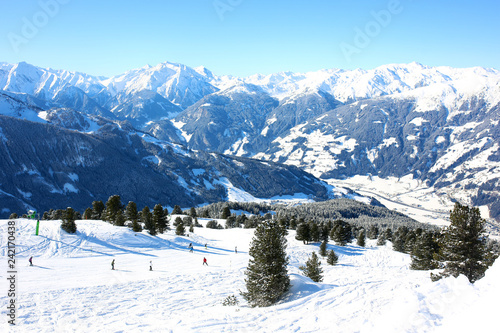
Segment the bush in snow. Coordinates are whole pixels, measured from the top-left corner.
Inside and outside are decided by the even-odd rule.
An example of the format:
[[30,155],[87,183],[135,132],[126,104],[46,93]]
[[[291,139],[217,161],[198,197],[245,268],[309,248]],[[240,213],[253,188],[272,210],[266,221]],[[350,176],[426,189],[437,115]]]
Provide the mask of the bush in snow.
[[235,295],[231,295],[227,297],[222,301],[222,305],[225,306],[235,306],[239,305],[239,302]]
[[210,221],[208,221],[206,225],[207,228],[216,229],[223,229],[223,227],[218,223],[216,222],[218,221],[212,220]]

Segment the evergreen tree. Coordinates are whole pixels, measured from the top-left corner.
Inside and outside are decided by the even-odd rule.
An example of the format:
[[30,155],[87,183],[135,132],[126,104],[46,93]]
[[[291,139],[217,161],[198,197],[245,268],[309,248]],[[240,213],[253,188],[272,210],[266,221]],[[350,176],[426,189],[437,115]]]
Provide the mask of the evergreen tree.
[[152,214],[148,206],[145,206],[142,211],[141,217],[144,224],[144,228],[152,235],[156,235],[156,226],[154,222]]
[[167,228],[167,220],[165,216],[164,217],[164,212],[163,208],[160,204],[156,204],[153,209],[153,221],[157,229],[158,233],[163,234]]
[[102,214],[105,208],[105,206],[103,202],[101,201],[93,201],[92,204],[92,219],[97,220],[101,220],[102,218]]
[[174,221],[173,225],[176,227],[180,224],[182,223],[182,218],[178,216],[177,216],[175,220]]
[[227,206],[225,206],[222,211],[221,214],[221,219],[227,219],[230,215],[231,217],[231,212],[229,207]]
[[300,266],[299,269],[303,271],[304,275],[310,278],[312,281],[317,282],[321,282],[323,279],[323,271],[321,267],[321,262],[320,262],[318,257],[315,252],[312,252],[312,256],[306,261],[306,265],[304,266]]
[[359,233],[357,237],[357,244],[358,246],[365,247],[366,243],[366,236],[365,231],[363,228]]
[[327,254],[327,241],[324,240],[321,244],[319,248],[319,254],[323,257],[325,257]]
[[135,232],[141,232],[142,230],[142,226],[137,222],[139,221],[135,220],[133,221],[132,222],[132,230]]
[[379,233],[379,235],[377,239],[377,246],[382,246],[386,245],[386,234],[384,233]]
[[377,239],[379,235],[379,230],[377,226],[372,224],[368,230],[367,238],[368,237],[370,239]]
[[251,243],[249,252],[250,256],[249,264],[245,273],[247,277],[245,280],[247,289],[247,292],[242,292],[242,296],[248,301],[249,305],[253,307],[258,306],[260,307],[273,305],[290,287],[290,279],[287,272],[288,258],[286,254],[286,235],[285,230],[275,221],[271,220],[267,220],[258,225]]
[[132,222],[132,224],[137,221],[139,217],[136,203],[130,200],[126,207],[125,212],[126,218]]
[[290,229],[295,230],[297,227],[297,221],[293,216],[290,221]]
[[[480,213],[478,208],[472,208],[456,203],[453,210],[450,214],[450,225],[443,232],[442,244],[440,248],[440,257],[445,261],[445,270],[439,277],[452,275],[456,277],[460,274],[464,275],[473,283],[483,277],[488,266],[484,263],[487,261],[487,248],[486,250],[487,237],[485,234],[485,221],[481,218]],[[439,278],[434,275],[433,279]]]
[[183,223],[181,221],[176,227],[176,235],[183,236],[185,235],[185,228]]
[[305,223],[302,223],[298,225],[296,231],[296,240],[303,241],[304,244],[308,244],[308,243],[311,239],[310,233],[310,229],[309,225]]
[[103,219],[109,222],[114,224],[116,221],[116,217],[119,211],[123,210],[123,205],[122,205],[120,196],[118,195],[114,195],[110,196],[106,204],[106,208],[103,214]]
[[193,218],[197,217],[196,209],[193,207],[191,207],[190,210],[190,216]]
[[412,251],[417,239],[416,234],[413,230],[410,230],[406,235],[405,239],[404,248],[404,252],[410,254],[411,254]]
[[328,251],[327,259],[327,263],[331,265],[336,265],[338,261],[338,257],[335,253],[334,250],[329,250],[331,251]]
[[126,221],[126,219],[121,210],[119,210],[116,215],[114,225],[117,226],[124,226]]
[[181,215],[183,214],[181,209],[179,205],[175,205],[171,214],[174,215]]
[[310,238],[312,242],[318,242],[320,239],[320,232],[319,228],[317,224],[311,221],[311,222],[308,223],[310,231]]
[[410,269],[415,270],[430,270],[438,268],[438,262],[433,258],[438,248],[437,243],[434,241],[432,233],[428,232],[424,232],[417,238],[412,250],[411,255],[411,262]]
[[396,231],[393,236],[393,250],[396,251],[405,253],[405,248],[406,236],[409,231],[408,227],[404,226],[400,226]]
[[70,207],[68,207],[65,212],[63,218],[63,220],[61,224],[61,228],[68,233],[76,233],[77,229],[77,227],[75,221],[75,214],[74,210]]
[[90,208],[86,208],[86,210],[84,212],[83,218],[87,220],[91,219],[92,217],[92,209]]
[[351,239],[352,238],[352,234],[350,225],[346,222],[339,220],[338,220],[334,222],[333,230],[332,228],[330,235],[330,236],[337,244],[341,246],[345,246]]

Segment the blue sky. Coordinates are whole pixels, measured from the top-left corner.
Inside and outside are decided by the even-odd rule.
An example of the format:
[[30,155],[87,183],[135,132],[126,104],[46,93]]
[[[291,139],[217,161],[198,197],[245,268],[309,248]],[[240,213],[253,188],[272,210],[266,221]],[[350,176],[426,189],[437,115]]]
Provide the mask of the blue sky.
[[305,72],[324,68],[367,69],[390,63],[407,63],[415,61],[432,66],[444,65],[458,67],[484,66],[500,69],[500,5],[498,1],[372,0],[311,0],[307,1],[237,0],[148,0],[138,1],[56,0],[20,1],[0,0],[0,61],[13,63],[23,61],[43,67],[80,71],[95,75],[111,76],[148,64],[153,65],[166,61],[181,63],[194,67],[202,65],[219,75],[227,74],[245,76],[257,73],[267,74],[282,71]]

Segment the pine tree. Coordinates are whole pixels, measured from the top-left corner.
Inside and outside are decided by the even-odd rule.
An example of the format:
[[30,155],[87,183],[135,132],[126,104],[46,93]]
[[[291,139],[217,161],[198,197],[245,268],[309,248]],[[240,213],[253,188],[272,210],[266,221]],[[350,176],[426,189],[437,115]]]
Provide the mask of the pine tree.
[[227,219],[230,215],[231,217],[231,212],[229,207],[227,206],[225,206],[222,211],[221,214],[221,219]]
[[154,223],[152,215],[148,206],[145,206],[142,211],[141,217],[143,222],[144,222],[144,228],[152,235],[156,235],[156,226]]
[[185,228],[183,223],[181,221],[176,227],[176,235],[183,236],[185,235]]
[[190,212],[190,216],[193,218],[197,217],[196,209],[193,207],[191,207]]
[[101,220],[102,218],[102,214],[105,208],[105,206],[103,202],[101,201],[93,201],[92,204],[92,219],[97,220]]
[[86,210],[84,212],[83,218],[87,220],[91,219],[92,217],[92,209],[90,208],[86,208]]
[[408,227],[404,226],[400,226],[396,231],[393,236],[393,250],[396,251],[405,253],[405,248],[406,236],[409,231]]
[[131,201],[127,204],[125,212],[126,218],[134,223],[134,221],[137,222],[138,218],[138,212],[136,203],[132,201]]
[[76,233],[77,229],[77,227],[75,221],[75,214],[74,210],[70,207],[68,207],[65,212],[63,218],[63,220],[61,224],[61,228],[68,233]]
[[363,228],[359,233],[357,239],[357,245],[363,247],[365,247],[366,243],[366,236],[365,231]]
[[320,232],[319,228],[317,224],[311,221],[311,222],[308,223],[310,231],[310,238],[312,242],[318,242],[320,239]]
[[116,221],[116,216],[119,210],[120,212],[123,208],[123,206],[121,202],[121,199],[119,195],[113,195],[111,196],[110,196],[106,204],[106,208],[103,214],[102,218],[107,221],[114,224]]
[[309,224],[305,223],[302,223],[297,226],[297,231],[295,235],[295,239],[301,241],[305,243],[303,244],[308,244],[311,239],[311,229],[309,228]]
[[164,214],[164,212],[163,208],[160,204],[156,204],[153,210],[153,221],[157,229],[158,233],[163,234],[167,227],[167,220]]
[[377,226],[372,224],[368,230],[367,238],[368,237],[370,239],[377,239],[379,235],[379,230]]
[[351,239],[352,238],[352,234],[350,225],[346,222],[339,220],[335,221],[335,222],[330,234],[331,239],[341,246],[345,246]]
[[438,248],[437,243],[434,241],[432,233],[428,232],[424,232],[417,238],[412,250],[411,255],[411,262],[410,269],[415,270],[430,270],[438,268],[438,262],[434,258],[435,253]]
[[117,226],[124,226],[126,221],[126,219],[121,210],[119,210],[116,215],[114,225]]
[[[453,210],[450,214],[450,225],[443,232],[442,245],[440,249],[440,257],[445,261],[445,268],[443,272],[440,276],[449,276],[451,275],[456,277],[460,274],[464,275],[473,283],[483,277],[488,266],[485,263],[487,259],[487,251],[486,247],[487,241],[487,237],[485,234],[485,221],[481,218],[480,213],[478,208],[472,208],[456,203]],[[433,279],[438,278],[433,275]]]
[[306,265],[304,266],[300,266],[299,269],[303,271],[304,275],[308,277],[313,281],[316,282],[321,282],[323,279],[323,271],[321,267],[321,263],[318,257],[315,252],[312,252],[312,256],[306,261]]
[[331,265],[336,265],[338,261],[338,256],[335,254],[334,250],[330,250],[328,253],[327,259],[327,263]]
[[320,246],[319,249],[319,254],[323,257],[325,257],[327,254],[327,241],[323,241]]
[[267,220],[258,225],[251,243],[249,252],[250,256],[249,264],[245,273],[247,277],[245,280],[247,289],[247,292],[242,292],[242,296],[248,301],[249,305],[253,307],[257,306],[261,307],[269,306],[277,302],[290,287],[290,279],[287,272],[288,258],[286,254],[286,235],[285,230],[275,221],[271,220]]
[[179,205],[175,205],[171,214],[174,215],[180,215],[184,214],[182,212],[182,210]]

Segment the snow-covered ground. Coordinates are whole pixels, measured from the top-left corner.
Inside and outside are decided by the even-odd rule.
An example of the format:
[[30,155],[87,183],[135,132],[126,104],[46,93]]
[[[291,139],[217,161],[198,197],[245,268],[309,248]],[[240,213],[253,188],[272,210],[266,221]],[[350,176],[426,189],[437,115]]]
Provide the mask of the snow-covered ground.
[[[332,185],[340,187],[347,187],[362,195],[375,198],[388,208],[402,213],[411,217],[420,222],[444,226],[449,224],[448,218],[454,204],[452,200],[445,195],[437,193],[436,189],[427,186],[418,180],[413,179],[412,174],[401,178],[392,177],[382,178],[375,176],[356,176],[342,180],[331,179],[326,181]],[[483,217],[489,217],[489,211],[481,211]]]
[[[100,221],[77,221],[78,233],[70,236],[61,230],[59,221],[41,221],[40,236],[35,236],[35,220],[17,219],[17,327],[7,325],[7,220],[0,220],[1,244],[0,298],[1,316],[0,332],[27,332],[461,332],[467,327],[479,328],[473,318],[478,318],[483,331],[491,331],[497,326],[494,306],[499,298],[500,264],[494,265],[483,279],[472,285],[463,277],[445,279],[432,284],[428,272],[409,270],[410,259],[408,255],[392,251],[390,243],[380,248],[370,239],[365,249],[352,244],[344,247],[328,244],[339,256],[338,266],[328,266],[323,258],[324,282],[315,283],[300,274],[299,266],[304,264],[312,251],[318,251],[318,244],[305,245],[294,239],[296,233],[291,230],[288,236],[289,271],[293,287],[282,301],[268,308],[250,308],[238,293],[245,289],[244,274],[249,259],[248,250],[254,229],[217,229],[197,228],[187,237],[178,237],[172,231],[154,238],[145,232],[137,234],[124,227],[115,227]],[[239,306],[222,306],[221,301],[233,294],[240,300]],[[34,256],[34,267],[28,265],[29,256]],[[190,242],[195,246],[191,254],[187,247]],[[208,259],[208,266],[201,265],[204,257]],[[111,262],[114,258],[116,270],[111,270]],[[209,220],[200,218],[202,225]],[[148,270],[152,261],[153,271]]]

